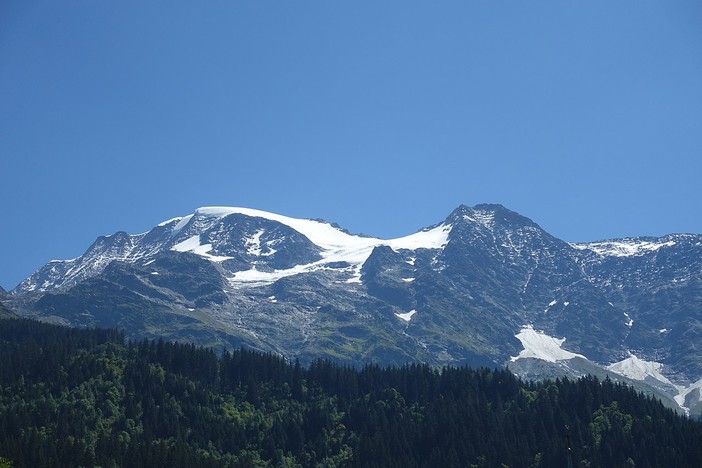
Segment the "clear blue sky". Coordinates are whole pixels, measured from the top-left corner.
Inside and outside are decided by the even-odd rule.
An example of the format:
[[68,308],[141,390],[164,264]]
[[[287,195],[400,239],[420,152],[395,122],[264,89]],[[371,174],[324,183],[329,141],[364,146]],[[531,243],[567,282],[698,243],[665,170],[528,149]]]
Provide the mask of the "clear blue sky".
[[0,282],[8,290],[50,259],[78,257],[98,236],[121,230],[137,233],[203,205],[247,206],[299,217],[325,218],[354,231],[385,237],[404,235],[441,220],[459,204],[500,203],[529,217],[556,236],[572,241],[702,231],[702,2],[677,0],[511,1],[189,1],[4,0],[0,5]]

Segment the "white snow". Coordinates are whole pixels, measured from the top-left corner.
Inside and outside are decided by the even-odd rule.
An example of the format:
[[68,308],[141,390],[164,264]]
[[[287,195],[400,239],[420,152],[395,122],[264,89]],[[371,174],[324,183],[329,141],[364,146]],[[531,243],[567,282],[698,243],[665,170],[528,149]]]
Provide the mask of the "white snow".
[[[264,272],[254,269],[238,272],[230,278],[230,283],[271,283],[283,277],[323,269],[326,264],[334,262],[346,262],[355,267],[360,267],[367,259],[375,247],[385,245],[395,250],[440,249],[446,245],[452,226],[443,224],[400,238],[384,240],[376,238],[351,235],[325,222],[294,218],[253,209],[232,207],[204,207],[196,210],[195,216],[222,217],[233,214],[242,214],[247,216],[258,217],[282,223],[299,232],[320,248],[322,260],[306,265],[299,265],[289,269]],[[206,253],[212,248],[209,244],[199,245],[199,237],[195,236],[174,246],[173,250],[193,252],[211,259],[214,258]],[[246,241],[251,254],[260,254],[260,237],[258,233]],[[358,273],[347,282],[360,282],[360,277]],[[186,217],[178,223],[177,227],[185,222]]]
[[628,313],[624,312],[624,316],[626,317],[627,321],[626,323],[625,323],[627,327],[632,327],[634,322],[632,318],[630,317]]
[[654,252],[664,247],[674,246],[676,242],[671,240],[666,242],[656,242],[644,241],[633,239],[621,239],[623,240],[606,241],[587,243],[570,243],[571,246],[579,250],[590,250],[601,256],[627,257],[634,256],[640,256],[650,252]]
[[231,207],[204,207],[196,210],[196,215],[219,217],[223,217],[233,214],[241,214],[253,217],[258,217],[282,223],[288,226],[306,236],[310,241],[326,250],[333,250],[342,248],[347,249],[353,247],[359,247],[367,243],[367,239],[347,234],[330,224],[318,221],[293,218],[259,210],[245,208]]
[[353,276],[345,281],[347,282],[345,283],[362,283],[361,273],[361,269],[362,265],[357,265],[353,267],[352,266]]
[[421,248],[442,248],[447,242],[448,235],[451,229],[451,225],[442,225],[401,238],[386,240],[351,235],[327,223],[319,221],[293,218],[285,216],[254,209],[230,207],[204,207],[196,210],[196,215],[223,217],[232,214],[240,214],[272,220],[286,225],[306,236],[310,241],[325,250],[327,255],[331,256],[343,252],[350,256],[359,255],[358,250],[365,251],[379,245],[387,245],[396,250],[403,249],[415,250]]
[[175,251],[184,252],[192,251],[196,249],[201,247],[200,240],[200,235],[195,235],[180,243],[173,246],[171,250]]
[[306,265],[301,265],[285,270],[277,270],[268,272],[260,271],[255,268],[248,270],[236,272],[229,280],[231,284],[244,283],[254,285],[259,285],[270,284],[284,277],[311,271],[313,270]]
[[49,264],[58,263],[68,263],[77,261],[80,257],[75,257],[77,258],[61,260],[62,259],[53,259],[48,262]]
[[182,219],[182,217],[176,217],[162,222],[157,225],[157,227],[162,227],[172,223],[176,221],[181,221]]
[[200,244],[200,235],[195,235],[173,246],[170,250],[181,252],[191,252],[203,257],[207,258],[212,261],[219,262],[232,258],[225,256],[217,256],[209,254],[212,249],[212,244]]
[[448,236],[451,231],[452,226],[443,224],[434,228],[418,232],[405,237],[383,241],[379,243],[388,245],[395,250],[407,249],[408,250],[415,250],[424,248],[429,249],[439,249],[444,247],[448,241]]
[[689,411],[689,409],[684,406],[686,400],[689,394],[695,390],[699,390],[699,401],[702,402],[702,379],[701,379],[687,387],[679,387],[679,394],[674,397],[675,401],[683,408]]
[[183,229],[190,221],[194,215],[189,215],[184,217],[173,227],[172,232],[173,234]]
[[632,379],[643,381],[649,376],[661,382],[668,384],[673,385],[671,381],[661,374],[663,364],[653,361],[647,361],[640,359],[629,351],[629,357],[619,362],[607,366],[607,370]]
[[533,325],[526,325],[515,337],[520,340],[524,349],[516,356],[510,358],[513,362],[521,358],[537,358],[549,362],[553,362],[571,359],[577,357],[586,358],[582,355],[563,350],[561,345],[565,342],[565,338],[554,338],[542,332],[534,330]]
[[260,238],[264,231],[259,229],[254,235],[247,239],[245,239],[245,244],[248,248],[248,252],[250,255],[259,256],[261,255],[261,251]]
[[266,249],[265,254],[262,250],[260,237],[266,232],[262,229],[259,230],[250,237],[244,240],[247,251],[249,255],[255,256],[259,256],[270,257],[276,253],[276,249],[270,247],[279,241],[276,240],[269,241],[265,243]]
[[416,310],[412,310],[408,312],[400,314],[396,313],[395,314],[398,318],[404,321],[409,322],[416,313]]
[[699,390],[699,401],[702,402],[702,379],[699,380],[686,387],[681,385],[677,385],[672,382],[662,374],[663,364],[653,361],[646,361],[637,357],[633,353],[629,352],[629,357],[621,361],[608,366],[607,369],[613,372],[635,380],[643,381],[648,377],[652,378],[660,382],[671,386],[676,389],[678,393],[674,398],[677,404],[689,415],[689,408],[697,402],[692,401],[687,404],[691,406],[686,406],[686,401],[692,391]]

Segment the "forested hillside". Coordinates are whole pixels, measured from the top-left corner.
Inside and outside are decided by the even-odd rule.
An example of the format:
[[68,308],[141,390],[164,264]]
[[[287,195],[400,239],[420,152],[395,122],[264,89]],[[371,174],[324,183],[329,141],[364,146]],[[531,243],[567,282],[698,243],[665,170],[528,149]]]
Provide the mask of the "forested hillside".
[[424,365],[384,368],[372,365],[358,370],[319,360],[306,368],[273,355],[239,349],[217,356],[212,350],[184,344],[148,341],[125,343],[124,335],[118,330],[70,329],[27,320],[9,319],[0,321],[0,456],[14,467],[71,466],[225,467],[358,466],[370,467],[533,466],[566,466],[570,456],[574,466],[702,466],[702,426],[623,386],[590,378],[537,383],[521,382],[506,370],[455,368],[434,369]]

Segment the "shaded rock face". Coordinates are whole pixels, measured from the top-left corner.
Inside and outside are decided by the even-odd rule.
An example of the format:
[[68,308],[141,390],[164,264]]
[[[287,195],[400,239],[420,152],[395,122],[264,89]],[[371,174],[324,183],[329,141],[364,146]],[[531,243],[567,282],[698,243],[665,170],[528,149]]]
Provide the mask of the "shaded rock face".
[[[667,378],[666,389],[690,384],[702,378],[702,236],[685,234],[654,238],[632,238],[573,245],[551,236],[530,219],[498,205],[459,206],[441,223],[404,238],[386,241],[352,234],[324,221],[295,219],[255,210],[232,208],[201,208],[191,215],[161,223],[145,234],[129,235],[123,232],[98,238],[79,259],[47,263],[9,294],[0,293],[0,299],[25,314],[72,325],[122,327],[133,338],[161,336],[221,347],[245,345],[307,360],[322,357],[358,364],[371,361],[386,364],[414,362],[500,366],[508,362],[528,375],[528,369],[570,369],[572,375],[597,365],[600,369],[634,355],[644,361],[660,363]],[[527,346],[516,337],[527,324],[546,337],[565,339],[560,346],[587,358],[588,365],[522,365],[512,360]],[[696,405],[694,389],[682,396]]]
[[361,270],[363,282],[367,290],[368,294],[384,302],[395,306],[403,310],[410,310],[415,308],[416,304],[412,283],[415,279],[413,266],[408,263],[408,258],[400,252],[396,252],[388,246],[380,246],[375,248],[363,265]]
[[702,374],[702,364],[698,350],[702,341],[702,235],[679,234],[655,238],[633,238],[594,244],[595,251],[583,249],[576,258],[590,282],[603,293],[614,306],[627,313],[633,323],[625,340],[626,347],[633,350],[644,350],[679,373],[690,376]]
[[17,316],[15,313],[8,308],[1,302],[0,303],[0,319],[7,318],[16,318]]

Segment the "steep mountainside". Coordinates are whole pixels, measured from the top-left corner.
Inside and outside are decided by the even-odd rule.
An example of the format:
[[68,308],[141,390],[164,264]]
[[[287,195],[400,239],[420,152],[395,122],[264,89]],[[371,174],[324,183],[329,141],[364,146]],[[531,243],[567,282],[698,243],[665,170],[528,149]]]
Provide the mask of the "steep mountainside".
[[18,316],[6,307],[3,303],[3,301],[7,300],[7,292],[0,286],[0,319],[5,318],[14,318]]
[[433,364],[507,365],[522,377],[600,372],[627,379],[694,412],[702,412],[702,235],[672,235],[660,239],[636,238],[573,245],[551,236],[534,222],[497,204],[458,207],[443,222],[402,238],[389,240],[353,235],[325,221],[296,219],[251,209],[215,207],[197,209],[194,214],[161,223],[145,234],[131,235],[122,232],[100,238],[78,259],[49,262],[11,292],[12,306],[23,313],[66,324],[124,328],[130,337],[163,337],[222,347],[248,346],[306,360],[326,356],[342,362],[398,364],[417,361]]
[[4,304],[0,302],[0,319],[7,318],[16,318],[17,316],[16,314],[7,308]]

